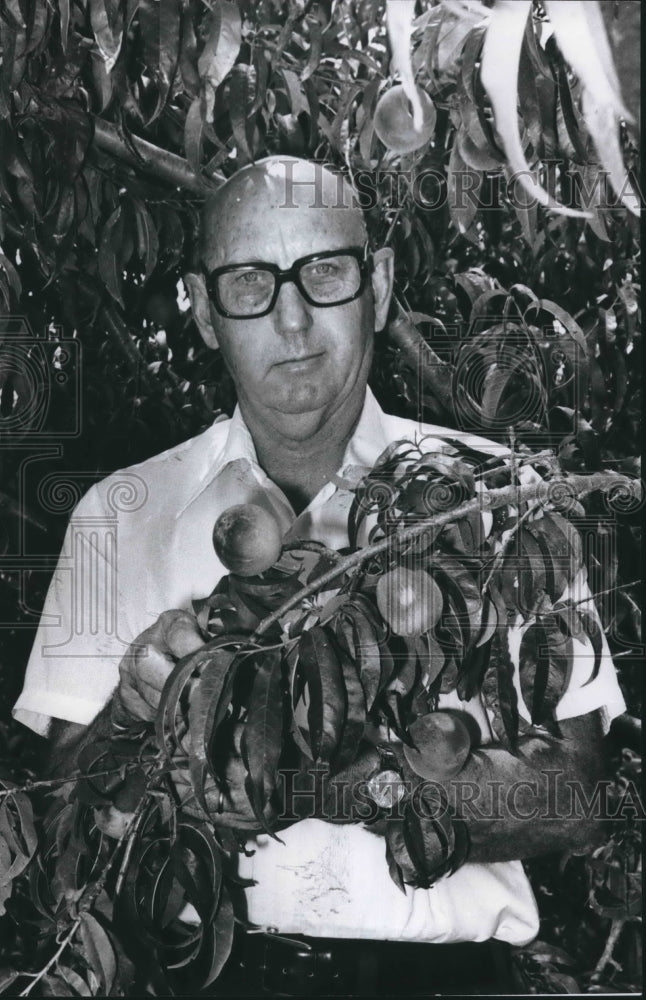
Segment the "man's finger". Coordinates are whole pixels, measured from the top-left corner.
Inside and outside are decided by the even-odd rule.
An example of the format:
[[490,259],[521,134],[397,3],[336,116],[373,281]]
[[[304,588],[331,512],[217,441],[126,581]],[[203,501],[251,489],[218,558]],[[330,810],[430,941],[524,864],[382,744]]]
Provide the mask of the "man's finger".
[[182,610],[166,611],[160,616],[165,652],[173,658],[178,659],[196,651],[205,643],[195,617],[191,613]]
[[159,693],[163,688],[167,678],[172,671],[175,664],[173,659],[150,644],[146,655],[137,659],[136,664],[135,684],[137,689],[142,691],[146,688],[151,688]]

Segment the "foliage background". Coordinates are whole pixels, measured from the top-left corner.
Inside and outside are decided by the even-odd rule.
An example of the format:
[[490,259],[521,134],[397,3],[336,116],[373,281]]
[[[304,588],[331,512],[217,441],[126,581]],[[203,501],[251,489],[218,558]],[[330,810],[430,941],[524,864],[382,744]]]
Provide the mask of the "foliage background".
[[[385,408],[455,427],[466,420],[435,394],[437,373],[449,362],[477,397],[472,421],[492,437],[514,435],[534,448],[553,447],[566,470],[638,472],[640,417],[639,247],[637,222],[614,204],[602,176],[579,112],[577,85],[552,39],[542,46],[527,40],[520,60],[519,103],[526,154],[546,178],[548,161],[561,161],[554,194],[576,204],[578,176],[593,192],[590,222],[517,207],[504,191],[504,162],[478,72],[482,31],[478,4],[420,2],[413,59],[417,81],[434,100],[437,117],[432,142],[412,154],[393,153],[374,133],[378,97],[392,82],[383,0],[237,0],[163,0],[5,0],[0,6],[0,337],[0,677],[0,759],[7,774],[21,779],[38,771],[39,741],[10,720],[37,620],[70,511],[85,489],[104,475],[179,443],[234,407],[234,391],[219,358],[204,349],[176,283],[192,263],[200,202],[211,178],[228,176],[249,161],[274,152],[317,157],[370,180],[376,200],[369,216],[374,240],[395,246],[399,297],[436,355],[420,376],[414,349],[393,335],[379,339],[372,385]],[[591,991],[635,988],[641,966],[638,909],[608,889],[607,871],[573,857],[561,872],[556,858],[529,865],[543,916],[540,944],[519,957],[529,989],[560,993],[576,983]],[[639,716],[640,595],[639,526],[634,514],[609,518],[599,511],[599,535],[610,537],[613,559],[590,566],[594,592],[609,592],[599,604],[631,713]],[[486,393],[489,349],[513,353],[514,341],[499,326],[502,287],[525,307],[533,294],[560,307],[565,336],[554,325],[555,312],[536,314],[538,408],[528,413],[518,402],[529,386],[512,370],[497,394]],[[639,3],[601,3],[628,108],[638,113]],[[609,829],[607,865],[634,871],[634,833]],[[14,963],[23,943],[19,906],[2,920],[4,947]],[[438,207],[431,212],[411,197],[411,182],[425,173],[433,176]],[[617,786],[639,774],[639,756],[616,745]],[[628,167],[637,171],[637,132],[622,126],[622,146]],[[452,198],[459,175],[471,177],[478,200]],[[595,971],[611,934],[621,931],[610,960]],[[544,10],[536,3],[532,37],[541,37]],[[465,360],[475,354],[485,367],[475,375]],[[564,358],[554,361],[554,337],[559,336]]]

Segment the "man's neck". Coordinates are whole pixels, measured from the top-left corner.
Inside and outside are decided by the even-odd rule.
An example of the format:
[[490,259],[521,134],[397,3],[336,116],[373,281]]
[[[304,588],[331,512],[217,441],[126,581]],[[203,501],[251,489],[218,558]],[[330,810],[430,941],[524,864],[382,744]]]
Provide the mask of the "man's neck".
[[248,407],[240,400],[241,411],[253,439],[259,464],[270,478],[282,489],[297,514],[305,508],[340,467],[348,443],[356,427],[363,405],[363,396],[356,399],[353,406],[343,405],[324,417],[316,414],[280,415],[277,420],[274,414],[261,414]]

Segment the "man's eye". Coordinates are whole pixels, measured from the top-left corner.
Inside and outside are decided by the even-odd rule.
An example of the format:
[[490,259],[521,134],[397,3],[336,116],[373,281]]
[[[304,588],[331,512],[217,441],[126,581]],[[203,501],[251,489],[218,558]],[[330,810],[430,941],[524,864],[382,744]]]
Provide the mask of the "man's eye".
[[259,271],[248,271],[236,275],[236,284],[241,285],[251,285],[259,283],[263,277],[263,273]]
[[327,261],[320,261],[322,262],[315,263],[310,266],[310,272],[313,277],[328,277],[336,275],[339,271],[338,264]]

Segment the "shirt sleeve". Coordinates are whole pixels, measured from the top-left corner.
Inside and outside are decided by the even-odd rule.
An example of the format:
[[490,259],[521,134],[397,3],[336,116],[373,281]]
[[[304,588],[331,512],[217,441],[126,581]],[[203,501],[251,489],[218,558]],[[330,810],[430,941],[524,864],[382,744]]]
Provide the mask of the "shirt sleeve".
[[118,681],[118,666],[129,644],[128,636],[122,638],[123,622],[117,613],[118,589],[116,530],[116,517],[103,502],[97,487],[93,487],[78,504],[70,520],[59,559],[48,592],[27,668],[23,690],[13,710],[16,719],[41,735],[46,735],[52,718],[88,725],[109,699]]
[[[620,687],[612,658],[588,584],[585,569],[581,569],[570,586],[566,589],[560,601],[571,603],[591,613],[599,625],[602,639],[601,659],[597,675],[593,678],[595,659],[592,643],[585,633],[573,636],[573,661],[569,682],[556,707],[555,714],[557,720],[563,720],[587,714],[595,709],[600,712],[605,735],[608,731],[612,720],[626,711],[626,704]],[[520,647],[522,636],[529,625],[510,628],[509,642],[512,661],[518,667],[520,660]],[[522,696],[517,668],[514,679],[519,703],[519,713],[530,722],[530,714]]]

